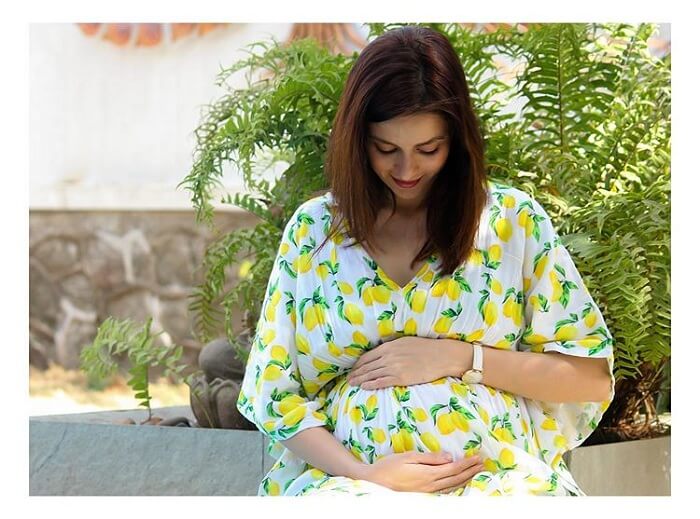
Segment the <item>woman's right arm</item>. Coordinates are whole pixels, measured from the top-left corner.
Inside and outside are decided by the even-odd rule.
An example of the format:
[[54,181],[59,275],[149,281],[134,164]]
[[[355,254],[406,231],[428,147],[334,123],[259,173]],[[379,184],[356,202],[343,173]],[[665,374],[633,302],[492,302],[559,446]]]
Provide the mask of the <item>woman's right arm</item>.
[[321,470],[333,476],[344,476],[354,479],[366,479],[366,470],[368,465],[359,460],[331,433],[325,427],[312,427],[299,432],[292,437],[281,442],[286,447],[296,455],[312,466]]
[[479,472],[485,470],[480,457],[461,458],[454,461],[446,453],[432,452],[425,453],[409,452],[391,454],[378,460],[373,464],[366,464],[355,458],[325,427],[312,427],[297,433],[291,438],[282,442],[289,450],[312,466],[334,476],[341,476],[373,482],[396,491],[425,492],[446,492],[463,486]]

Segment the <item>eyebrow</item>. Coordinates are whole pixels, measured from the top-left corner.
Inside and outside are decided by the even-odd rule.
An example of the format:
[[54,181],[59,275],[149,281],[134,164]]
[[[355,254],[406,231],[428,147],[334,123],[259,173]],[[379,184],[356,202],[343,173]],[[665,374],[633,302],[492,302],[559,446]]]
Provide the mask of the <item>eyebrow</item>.
[[[435,141],[442,140],[446,139],[446,136],[438,136],[422,143],[417,144],[417,146],[421,146],[424,145],[429,144]],[[395,144],[385,140],[373,135],[370,135],[371,138],[382,142],[391,145],[396,146]]]

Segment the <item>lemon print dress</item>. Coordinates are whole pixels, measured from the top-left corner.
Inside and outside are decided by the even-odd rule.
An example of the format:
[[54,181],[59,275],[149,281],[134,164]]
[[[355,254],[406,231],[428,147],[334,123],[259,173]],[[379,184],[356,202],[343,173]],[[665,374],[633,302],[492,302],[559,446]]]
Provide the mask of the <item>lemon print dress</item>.
[[[237,404],[238,410],[271,440],[267,452],[277,460],[259,485],[258,495],[311,495],[340,492],[361,495],[395,491],[372,482],[330,475],[306,463],[279,443],[310,427],[325,427],[358,459],[368,464],[393,453],[409,451],[446,451],[458,458],[481,454],[486,467],[462,488],[426,496],[535,494],[540,495],[586,495],[574,480],[561,455],[582,443],[596,427],[614,395],[613,338],[543,207],[529,193],[489,180],[489,199],[482,215],[474,253],[449,276],[438,276],[439,260],[436,254],[427,259],[412,280],[402,287],[388,277],[360,244],[354,244],[345,231],[333,236],[314,257],[311,253],[325,239],[334,210],[332,193],[323,194],[301,204],[286,225],[269,280]],[[345,377],[360,355],[378,345],[405,335],[456,339],[495,348],[543,353],[551,351],[582,357],[607,358],[611,383],[606,401],[556,403],[529,399],[482,384],[467,384],[452,376],[417,385],[367,389],[348,385]]]

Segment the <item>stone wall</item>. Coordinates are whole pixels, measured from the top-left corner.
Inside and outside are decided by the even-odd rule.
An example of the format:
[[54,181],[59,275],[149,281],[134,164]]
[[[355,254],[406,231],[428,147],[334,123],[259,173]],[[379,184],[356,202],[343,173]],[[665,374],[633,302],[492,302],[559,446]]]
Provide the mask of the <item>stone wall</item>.
[[[234,229],[255,225],[257,218],[244,212],[219,211],[214,220],[217,228],[212,232],[205,224],[196,224],[193,211],[35,211],[29,214],[29,328],[30,364],[45,369],[52,362],[69,369],[78,369],[80,351],[84,345],[91,343],[101,322],[110,316],[133,319],[140,324],[150,315],[154,318],[152,330],[165,330],[159,339],[166,343],[184,345],[183,360],[194,367],[201,346],[192,331],[193,319],[188,310],[190,290],[203,280],[200,265],[207,245],[215,239],[213,232],[228,232]],[[228,289],[235,283],[238,268],[234,264],[228,272]],[[240,330],[241,312],[234,312],[234,329]]]

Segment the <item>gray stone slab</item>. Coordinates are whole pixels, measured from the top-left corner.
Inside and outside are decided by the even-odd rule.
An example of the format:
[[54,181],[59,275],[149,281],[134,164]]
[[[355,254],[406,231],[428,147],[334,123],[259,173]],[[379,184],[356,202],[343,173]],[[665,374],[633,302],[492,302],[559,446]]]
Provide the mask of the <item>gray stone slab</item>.
[[629,441],[575,448],[571,453],[571,460],[568,464],[574,478],[585,493],[591,496],[671,496],[671,435],[652,439]]
[[[265,452],[264,436],[258,431],[251,431],[144,425],[119,425],[111,422],[128,416],[139,422],[146,418],[146,410],[132,410],[29,417],[29,471],[30,495],[255,495],[263,475],[264,457],[270,458]],[[192,417],[188,406],[155,409],[153,414],[164,417],[183,416]]]

